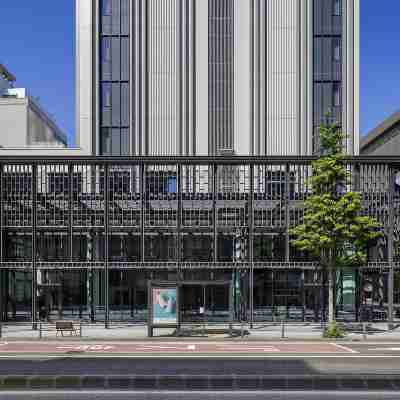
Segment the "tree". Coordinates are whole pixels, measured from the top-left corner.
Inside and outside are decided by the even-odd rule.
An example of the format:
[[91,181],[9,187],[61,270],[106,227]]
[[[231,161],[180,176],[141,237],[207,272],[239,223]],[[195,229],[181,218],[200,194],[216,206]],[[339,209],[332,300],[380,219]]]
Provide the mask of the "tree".
[[299,249],[309,253],[317,259],[322,269],[328,271],[329,299],[329,324],[335,323],[336,298],[335,294],[336,272],[338,268],[362,266],[367,260],[367,247],[369,243],[382,235],[379,222],[369,216],[362,216],[362,200],[360,192],[348,191],[351,181],[351,175],[346,166],[343,151],[343,141],[345,137],[337,124],[333,124],[320,127],[321,155],[312,165],[312,175],[309,180],[311,192],[304,203],[304,218],[302,224],[292,229],[290,233],[294,238],[291,243]]

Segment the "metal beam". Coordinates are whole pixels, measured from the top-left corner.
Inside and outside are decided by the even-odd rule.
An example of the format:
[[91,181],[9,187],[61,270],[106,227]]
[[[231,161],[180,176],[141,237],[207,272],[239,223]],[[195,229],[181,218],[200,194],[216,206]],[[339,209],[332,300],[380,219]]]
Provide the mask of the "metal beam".
[[[132,165],[144,164],[163,165],[174,165],[178,163],[182,165],[242,165],[257,164],[282,165],[287,163],[298,165],[308,165],[317,160],[318,156],[268,156],[268,159],[264,156],[178,156],[138,156],[133,158],[129,157],[111,156],[48,156],[44,157],[24,155],[25,156],[7,156],[1,155],[0,160],[3,164],[10,163],[25,165],[35,163],[40,163],[41,165],[56,164],[87,164]],[[361,156],[345,157],[343,161],[351,164],[358,163],[365,164],[400,165],[400,156],[387,156],[363,155]]]

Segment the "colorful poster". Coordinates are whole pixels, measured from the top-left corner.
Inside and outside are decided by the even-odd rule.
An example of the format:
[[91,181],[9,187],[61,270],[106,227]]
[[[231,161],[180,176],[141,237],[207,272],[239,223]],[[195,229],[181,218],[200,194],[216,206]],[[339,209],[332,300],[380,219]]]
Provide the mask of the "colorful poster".
[[177,295],[177,288],[152,288],[153,310],[153,324],[159,324],[157,325],[167,324],[178,324]]

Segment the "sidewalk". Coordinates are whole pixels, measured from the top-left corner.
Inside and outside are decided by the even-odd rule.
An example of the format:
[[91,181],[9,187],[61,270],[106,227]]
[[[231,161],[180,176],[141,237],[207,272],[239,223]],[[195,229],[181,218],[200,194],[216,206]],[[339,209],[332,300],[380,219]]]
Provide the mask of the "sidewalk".
[[[88,324],[82,324],[82,336],[70,336],[66,333],[65,339],[108,341],[167,340],[179,341],[184,340],[243,340],[266,341],[283,340],[299,340],[303,341],[312,340],[328,340],[322,338],[323,330],[321,324],[300,322],[284,324],[283,328],[281,323],[256,323],[251,330],[248,325],[233,324],[232,336],[229,335],[229,325],[208,325],[204,327],[200,324],[186,325],[182,326],[181,337],[174,336],[175,329],[168,328],[162,329],[154,329],[154,338],[147,338],[147,324],[112,323],[107,330],[102,323]],[[347,324],[348,331],[346,337],[340,340],[360,341],[364,340],[377,341],[400,341],[400,328],[396,326],[393,330],[388,330],[387,323],[372,323],[367,325],[365,334],[360,324]],[[10,324],[2,324],[2,331],[1,340],[36,340],[40,338],[39,325],[37,330],[32,330],[32,324]],[[42,340],[63,340],[62,336],[56,336],[55,328],[49,329],[49,324],[42,324]]]

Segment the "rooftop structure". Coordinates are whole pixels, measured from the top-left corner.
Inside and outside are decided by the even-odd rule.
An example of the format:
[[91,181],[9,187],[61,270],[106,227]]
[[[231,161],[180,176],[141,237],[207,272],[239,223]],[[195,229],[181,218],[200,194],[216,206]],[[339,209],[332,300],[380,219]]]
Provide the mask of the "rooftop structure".
[[397,111],[387,118],[364,137],[361,139],[360,148],[360,153],[367,155],[379,155],[396,156],[400,154],[400,111]]
[[58,126],[53,118],[49,115],[35,98],[29,95],[25,88],[15,88],[14,83],[16,79],[4,66],[0,65],[0,125],[1,129],[0,140],[0,153],[20,150],[46,148],[65,148],[67,147],[67,137]]

